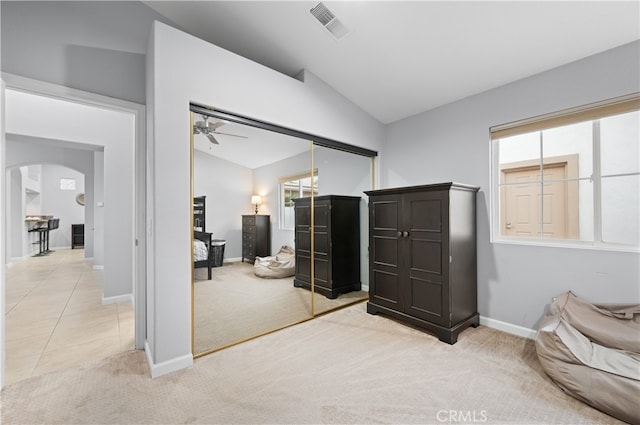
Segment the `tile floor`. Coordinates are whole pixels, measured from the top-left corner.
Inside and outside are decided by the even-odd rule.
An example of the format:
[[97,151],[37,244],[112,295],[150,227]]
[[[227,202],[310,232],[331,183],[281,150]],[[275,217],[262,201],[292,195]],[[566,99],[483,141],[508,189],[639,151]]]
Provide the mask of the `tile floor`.
[[42,257],[33,257],[12,263],[6,270],[5,385],[27,378],[69,367],[88,361],[102,358],[134,348],[134,320],[133,307],[130,302],[102,305],[102,271],[93,270],[91,260],[84,260],[84,249],[60,249]]

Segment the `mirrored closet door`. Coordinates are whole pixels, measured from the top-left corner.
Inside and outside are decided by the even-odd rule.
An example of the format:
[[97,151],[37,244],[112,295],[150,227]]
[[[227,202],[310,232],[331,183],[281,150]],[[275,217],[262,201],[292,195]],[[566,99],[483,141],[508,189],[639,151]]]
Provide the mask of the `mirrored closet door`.
[[[317,315],[367,298],[368,269],[367,262],[367,210],[363,191],[372,188],[372,158],[317,145],[307,139],[230,120],[196,106],[191,113],[193,225],[193,354],[197,357],[312,318]],[[338,215],[333,214],[346,202],[349,208]]]

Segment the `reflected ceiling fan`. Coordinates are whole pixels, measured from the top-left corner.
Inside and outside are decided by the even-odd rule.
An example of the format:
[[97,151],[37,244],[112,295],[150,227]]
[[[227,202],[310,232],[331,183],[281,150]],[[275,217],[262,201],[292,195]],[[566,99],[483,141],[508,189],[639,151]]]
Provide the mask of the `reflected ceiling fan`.
[[240,135],[228,133],[218,131],[216,130],[228,122],[221,120],[215,123],[208,123],[209,116],[202,115],[203,120],[195,122],[193,128],[194,134],[202,134],[206,135],[210,142],[214,144],[219,144],[218,140],[214,136],[214,134],[224,135],[229,136],[243,138],[247,139],[247,136]]

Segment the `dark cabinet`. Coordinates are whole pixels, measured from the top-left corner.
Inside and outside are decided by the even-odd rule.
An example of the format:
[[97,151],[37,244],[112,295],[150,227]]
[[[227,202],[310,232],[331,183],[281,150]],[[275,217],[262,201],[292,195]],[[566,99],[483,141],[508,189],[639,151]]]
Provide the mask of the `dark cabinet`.
[[468,326],[478,327],[479,317],[477,310],[476,222],[476,197],[477,187],[452,183],[439,184],[379,190],[365,192],[369,197],[370,284],[367,311],[372,314],[382,313],[434,332],[440,340],[453,344],[457,341],[458,334]]
[[[361,289],[360,272],[360,221],[359,214],[360,197],[326,195],[314,197],[314,291],[333,299],[340,294]],[[295,271],[294,286],[310,289],[311,285],[311,235],[310,231],[311,221],[311,205],[310,198],[294,199],[295,207]]]
[[74,249],[78,247],[84,247],[84,224],[71,224],[71,249]]
[[194,217],[193,216],[194,223],[193,223],[195,231],[206,232],[206,196],[201,196],[197,197],[194,197],[193,211]]
[[271,256],[270,215],[242,215],[242,262],[247,258],[250,262],[254,262],[256,256],[262,257]]

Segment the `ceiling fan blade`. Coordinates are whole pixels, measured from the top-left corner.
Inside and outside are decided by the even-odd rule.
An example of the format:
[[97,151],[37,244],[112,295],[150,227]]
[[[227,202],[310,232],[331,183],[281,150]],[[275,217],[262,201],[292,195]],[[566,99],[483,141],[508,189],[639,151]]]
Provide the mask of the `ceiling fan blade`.
[[208,127],[210,131],[214,131],[218,128],[226,124],[226,121],[219,121],[215,123],[208,123]]
[[219,144],[219,143],[212,134],[208,134],[206,135],[210,142],[214,144]]
[[215,131],[215,132],[213,133],[218,134],[229,136],[243,138],[249,138],[246,136],[240,135],[227,133]]

